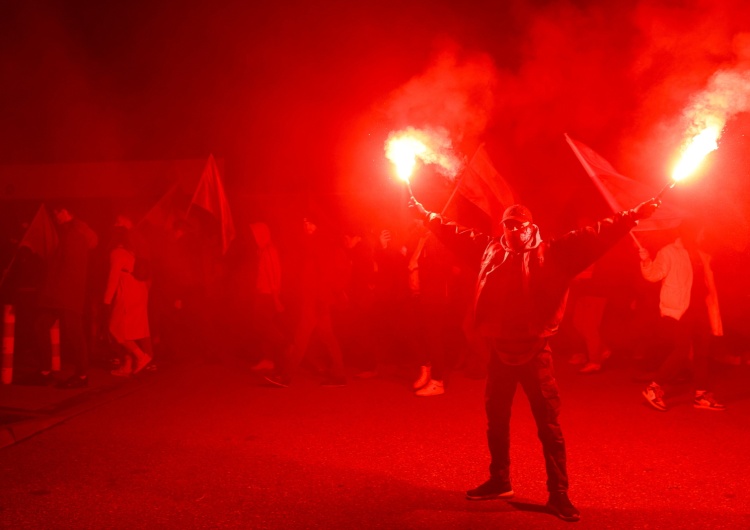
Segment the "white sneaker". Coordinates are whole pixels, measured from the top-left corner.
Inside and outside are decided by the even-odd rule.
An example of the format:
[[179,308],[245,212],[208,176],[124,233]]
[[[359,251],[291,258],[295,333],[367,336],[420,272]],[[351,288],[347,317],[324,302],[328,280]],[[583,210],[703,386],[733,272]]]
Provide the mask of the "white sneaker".
[[431,381],[431,366],[427,365],[423,365],[420,369],[421,369],[420,375],[418,379],[413,383],[413,389],[421,389]]
[[601,369],[601,364],[597,363],[592,363],[590,362],[585,364],[582,368],[579,369],[579,373],[584,374],[591,374],[599,372]]
[[444,394],[444,385],[443,381],[430,380],[424,387],[420,389],[415,392],[416,395],[422,397],[435,396]]

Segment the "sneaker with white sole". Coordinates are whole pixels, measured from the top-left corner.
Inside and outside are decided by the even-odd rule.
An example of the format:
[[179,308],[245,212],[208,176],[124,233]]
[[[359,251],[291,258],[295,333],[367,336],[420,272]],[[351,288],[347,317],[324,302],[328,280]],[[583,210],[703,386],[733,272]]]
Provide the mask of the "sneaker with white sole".
[[650,405],[656,409],[660,411],[666,411],[667,409],[666,405],[663,399],[664,392],[658,384],[652,382],[642,393],[642,394]]
[[720,411],[725,411],[726,409],[725,405],[718,403],[711,392],[703,392],[696,395],[694,399],[694,408],[698,409]]
[[579,374],[590,374],[597,373],[601,371],[602,365],[598,363],[587,362],[583,367],[579,369]]
[[113,376],[122,377],[127,377],[133,374],[133,366],[132,359],[128,356],[122,361],[118,367],[114,369],[110,372]]
[[430,380],[424,387],[416,391],[415,395],[422,397],[436,396],[444,394],[444,385],[443,381]]

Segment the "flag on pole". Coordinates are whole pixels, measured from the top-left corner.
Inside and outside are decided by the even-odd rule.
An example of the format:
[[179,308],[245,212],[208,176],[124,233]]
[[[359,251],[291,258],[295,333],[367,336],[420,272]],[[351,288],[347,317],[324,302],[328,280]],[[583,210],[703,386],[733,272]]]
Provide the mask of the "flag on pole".
[[182,190],[178,183],[175,183],[146,214],[136,227],[142,229],[146,224],[163,229],[170,230],[172,229],[176,221],[185,218],[190,202],[191,197],[188,193]]
[[468,200],[474,204],[494,220],[499,220],[505,208],[517,202],[514,193],[495,168],[482,143],[465,170],[458,188],[459,192]]
[[[587,173],[614,213],[634,207],[649,198],[654,196],[654,192],[645,184],[619,174],[610,163],[586,145],[569,137],[566,133],[565,138]],[[675,228],[681,221],[686,216],[672,205],[662,205],[650,218],[640,221],[633,231],[648,231]]]
[[200,207],[211,215],[219,222],[222,242],[222,253],[225,253],[236,234],[231,212],[215,160],[212,153],[208,159],[200,180],[191,201],[188,211],[194,206]]
[[19,247],[27,247],[35,254],[43,258],[49,258],[55,251],[59,243],[57,231],[49,214],[44,204],[41,204],[19,244]]

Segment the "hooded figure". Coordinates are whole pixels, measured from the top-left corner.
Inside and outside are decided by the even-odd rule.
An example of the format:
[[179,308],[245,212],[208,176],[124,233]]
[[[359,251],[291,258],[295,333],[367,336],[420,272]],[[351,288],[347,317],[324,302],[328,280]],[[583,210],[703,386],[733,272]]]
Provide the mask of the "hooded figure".
[[563,316],[569,285],[574,277],[589,266],[635,226],[637,221],[651,215],[659,203],[657,199],[648,200],[632,210],[621,212],[592,226],[571,232],[558,239],[544,242],[528,208],[519,204],[508,207],[502,216],[502,235],[498,238],[460,227],[425,209],[412,198],[411,204],[427,222],[431,230],[460,256],[481,263],[475,291],[474,323],[478,334],[485,342],[490,353],[485,404],[488,421],[487,437],[491,456],[490,479],[478,487],[467,492],[468,500],[482,500],[513,497],[510,476],[510,424],[511,408],[516,388],[519,383],[528,397],[537,426],[546,464],[549,509],[566,521],[577,521],[581,515],[567,497],[568,484],[565,443],[559,423],[560,399],[553,369],[549,338],[556,333]]

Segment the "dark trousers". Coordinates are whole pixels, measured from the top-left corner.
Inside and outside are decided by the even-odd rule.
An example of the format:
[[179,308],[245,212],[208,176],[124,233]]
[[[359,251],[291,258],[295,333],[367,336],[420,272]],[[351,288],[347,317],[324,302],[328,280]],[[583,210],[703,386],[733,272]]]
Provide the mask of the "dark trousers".
[[74,366],[76,375],[83,376],[87,375],[89,364],[88,345],[84,326],[83,315],[78,311],[66,309],[40,308],[36,323],[36,334],[38,342],[38,356],[37,368],[41,371],[49,370],[51,357],[50,330],[56,320],[60,320],[60,341],[62,355],[68,354]]
[[431,365],[431,379],[441,381],[445,378],[446,368],[446,329],[448,325],[446,302],[440,300],[428,299],[419,295],[413,295],[407,300],[405,315],[408,330],[407,337],[413,358],[418,365]]
[[291,343],[291,339],[282,322],[282,314],[277,310],[273,295],[258,293],[253,300],[251,330],[255,349],[259,352],[261,358],[271,359],[278,364],[283,362],[282,356]]
[[568,491],[565,444],[558,420],[560,405],[558,388],[554,374],[551,352],[546,349],[536,355],[531,361],[517,366],[507,365],[500,360],[495,352],[491,352],[485,399],[485,404],[488,422],[487,438],[491,457],[490,474],[493,479],[510,481],[510,428],[511,408],[517,384],[520,384],[529,400],[543,450],[547,475],[547,487],[549,492]]
[[655,383],[664,384],[674,380],[681,370],[691,366],[695,390],[707,390],[709,385],[710,343],[711,332],[706,309],[691,306],[679,321],[669,317],[662,317],[659,323],[658,338],[657,343],[667,354],[654,376]]
[[344,376],[343,355],[338,340],[333,329],[330,304],[317,300],[308,299],[302,301],[298,320],[294,329],[292,347],[287,349],[281,373],[287,376],[293,375],[305,355],[313,333],[316,332],[319,339],[323,345],[329,358],[330,374],[337,377]]

